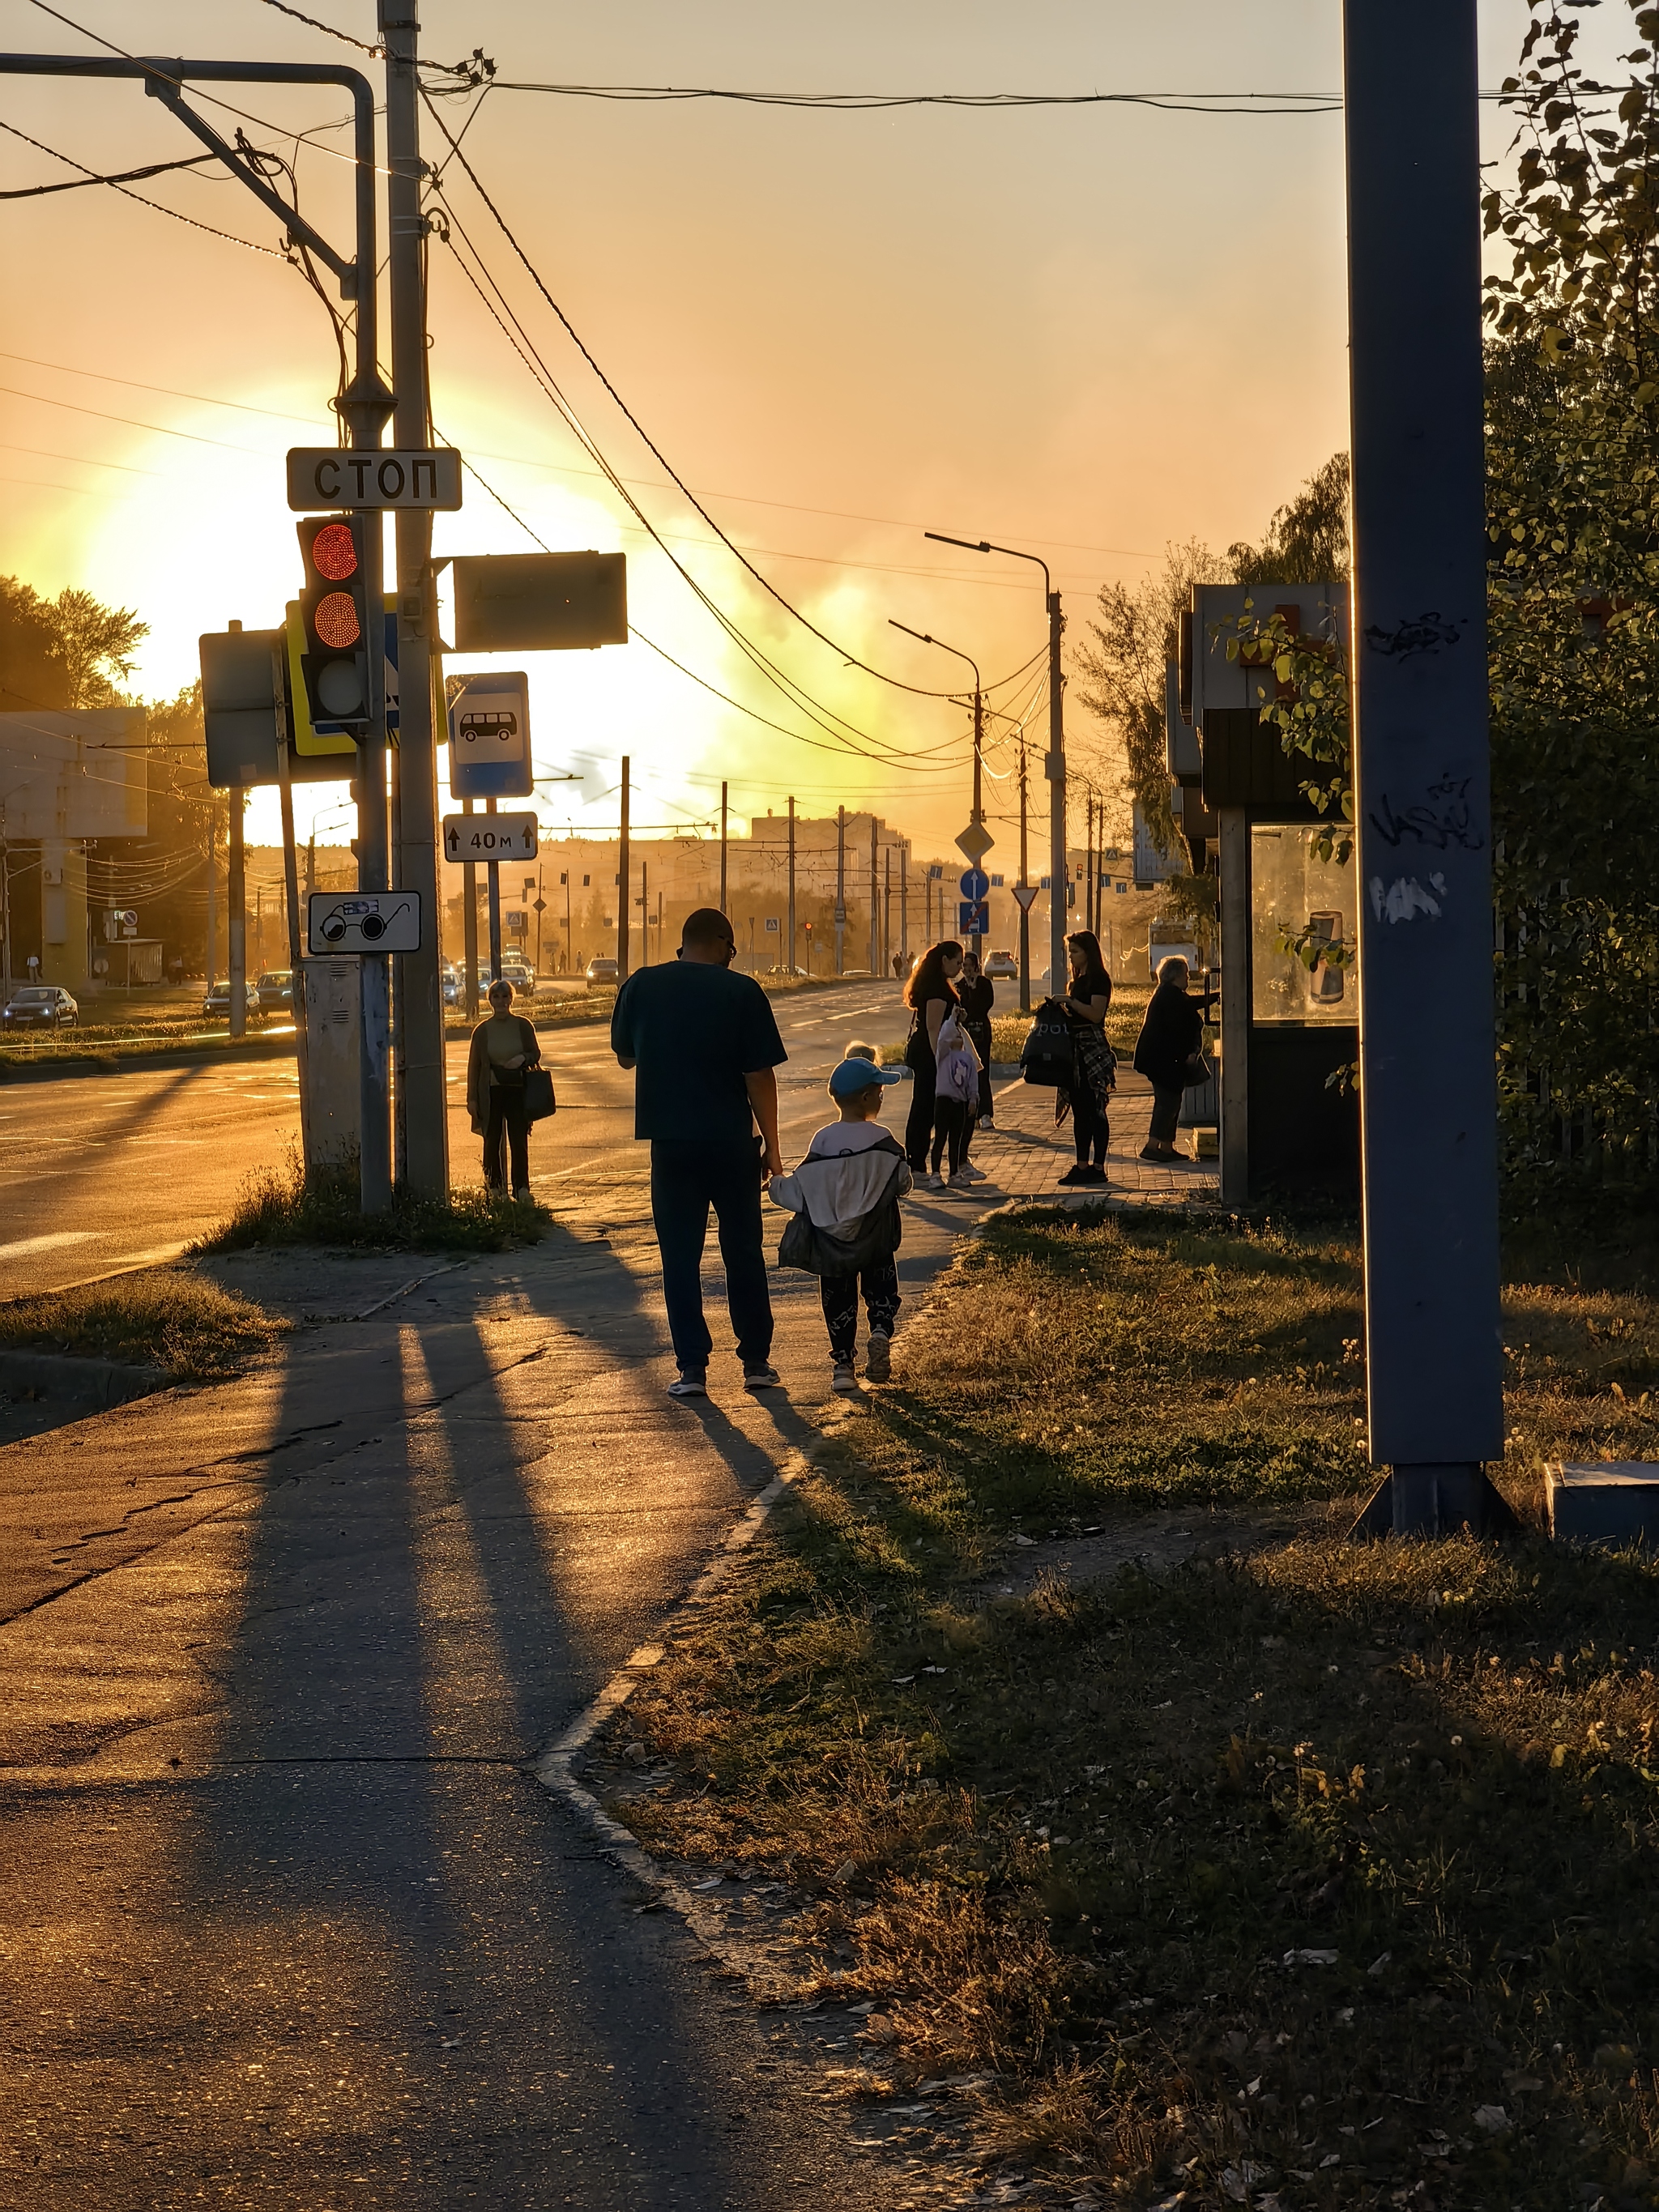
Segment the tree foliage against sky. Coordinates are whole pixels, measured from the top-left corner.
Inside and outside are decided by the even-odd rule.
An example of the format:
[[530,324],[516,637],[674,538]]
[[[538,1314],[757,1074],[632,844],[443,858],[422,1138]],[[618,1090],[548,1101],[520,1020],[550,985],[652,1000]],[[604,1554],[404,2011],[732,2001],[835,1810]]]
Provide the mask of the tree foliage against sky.
[[58,711],[115,704],[120,696],[115,680],[131,678],[138,647],[149,631],[133,610],[108,608],[86,590],[68,586],[50,600],[15,577],[0,577],[0,711],[34,709]]

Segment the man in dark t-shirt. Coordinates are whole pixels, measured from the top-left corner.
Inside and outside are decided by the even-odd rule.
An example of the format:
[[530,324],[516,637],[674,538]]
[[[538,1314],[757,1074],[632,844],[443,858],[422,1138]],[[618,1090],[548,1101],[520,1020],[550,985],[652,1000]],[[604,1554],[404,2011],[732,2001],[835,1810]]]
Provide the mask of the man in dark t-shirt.
[[702,908],[687,917],[678,960],[641,969],[617,993],[611,1041],[621,1066],[636,1072],[635,1136],[651,1143],[651,1194],[671,1334],[679,1373],[668,1392],[675,1398],[703,1397],[712,1340],[702,1310],[701,1269],[710,1206],[715,1213],[729,1308],[746,1389],[773,1388],[781,1380],[769,1363],[773,1325],[763,1238],[761,1194],[765,1178],[781,1172],[775,1068],[787,1059],[769,1001],[755,980],[729,972],[737,945],[728,920],[718,909]]

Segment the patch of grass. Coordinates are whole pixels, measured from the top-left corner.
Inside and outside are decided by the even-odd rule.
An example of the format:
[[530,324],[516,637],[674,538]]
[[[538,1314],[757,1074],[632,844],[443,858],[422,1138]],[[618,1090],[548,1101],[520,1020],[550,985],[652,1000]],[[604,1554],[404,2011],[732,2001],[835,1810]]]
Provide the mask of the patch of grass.
[[[1043,1536],[1169,1496],[1243,1505],[1348,1492],[1370,1475],[1357,1449],[1358,1257],[1351,1226],[1126,1214],[1090,1223],[1039,1215],[999,1223],[956,1267],[929,1328],[901,1342],[903,1380],[803,1478],[629,1709],[631,1727],[672,1764],[672,1780],[624,1810],[649,1844],[689,1859],[781,1875],[807,1902],[793,1924],[799,1991],[873,2002],[861,2036],[883,2097],[931,2077],[977,2075],[976,2141],[1043,2175],[1053,2197],[1143,2204],[1184,2189],[1188,2206],[1491,2208],[1659,2204],[1659,1562],[1558,1551],[1534,1534],[1501,1549],[1466,1541],[1358,1547],[1319,1533],[1074,1588],[1052,1576],[998,1595],[1026,1528]],[[1603,1270],[1589,1248],[1553,1267],[1540,1246],[1508,1290],[1510,1496],[1534,1515],[1540,1458],[1651,1453],[1659,1314],[1622,1260]]]
[[188,1249],[204,1254],[274,1246],[317,1245],[384,1249],[502,1251],[539,1242],[552,1228],[552,1216],[540,1204],[476,1188],[454,1191],[447,1203],[398,1196],[386,1213],[366,1217],[360,1211],[358,1171],[355,1164],[320,1170],[307,1179],[296,1146],[290,1144],[283,1166],[257,1170],[247,1177],[231,1214],[211,1235]]
[[182,1273],[166,1272],[131,1277],[12,1301],[0,1307],[0,1344],[159,1368],[177,1381],[207,1381],[234,1374],[251,1357],[269,1347],[286,1325],[254,1303]]

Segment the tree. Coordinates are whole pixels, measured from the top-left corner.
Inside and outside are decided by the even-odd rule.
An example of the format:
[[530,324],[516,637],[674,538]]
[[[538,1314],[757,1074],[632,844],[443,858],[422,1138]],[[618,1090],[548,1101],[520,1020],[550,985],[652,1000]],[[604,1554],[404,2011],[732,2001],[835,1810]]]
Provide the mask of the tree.
[[1228,560],[1232,580],[1245,584],[1297,584],[1346,579],[1349,573],[1349,514],[1352,475],[1348,454],[1337,453],[1304,485],[1301,493],[1273,513],[1259,547],[1240,540],[1229,547]]
[[138,646],[149,631],[132,610],[107,608],[88,592],[70,586],[49,600],[15,577],[0,577],[0,709],[59,711],[116,703],[118,696],[111,677],[130,678]]

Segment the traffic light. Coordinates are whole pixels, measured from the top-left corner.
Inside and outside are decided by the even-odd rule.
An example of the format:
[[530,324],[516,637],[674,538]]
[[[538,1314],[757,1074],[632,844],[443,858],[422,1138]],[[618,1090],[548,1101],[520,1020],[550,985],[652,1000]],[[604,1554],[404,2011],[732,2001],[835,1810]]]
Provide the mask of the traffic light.
[[369,717],[368,608],[365,587],[364,518],[337,514],[301,519],[297,527],[306,574],[300,605],[305,647],[301,664],[313,729],[331,726],[358,733],[367,729]]

